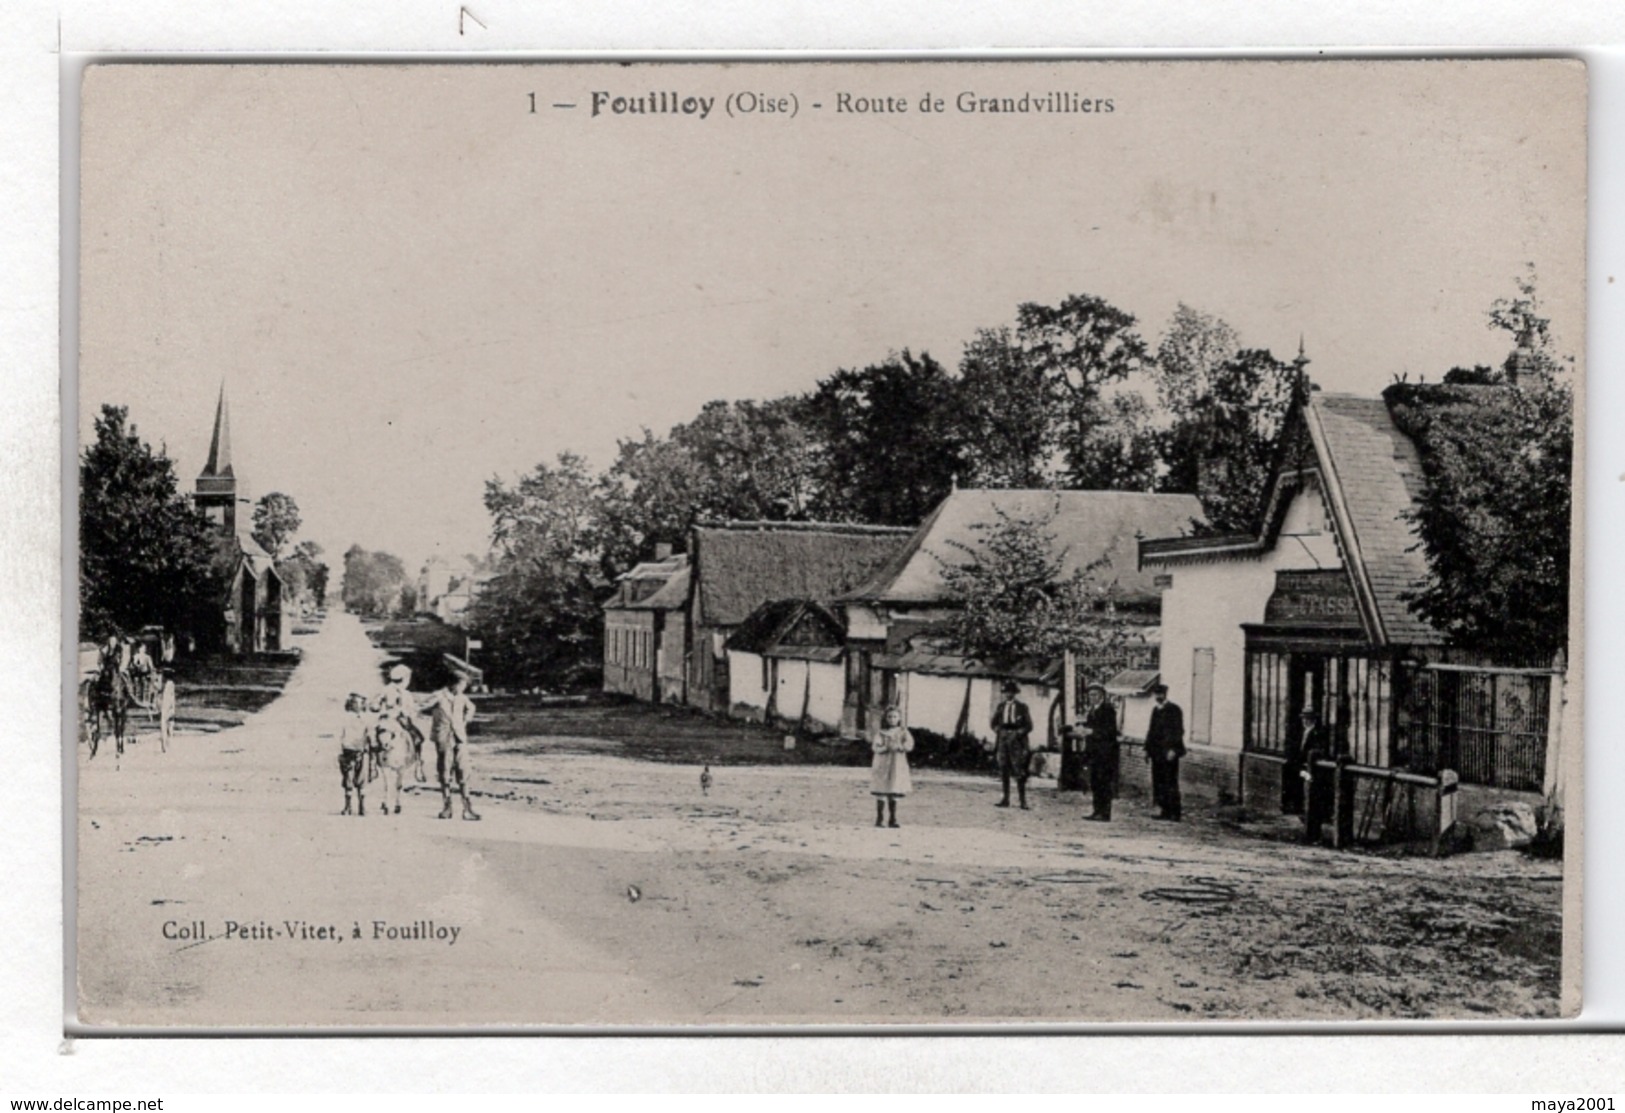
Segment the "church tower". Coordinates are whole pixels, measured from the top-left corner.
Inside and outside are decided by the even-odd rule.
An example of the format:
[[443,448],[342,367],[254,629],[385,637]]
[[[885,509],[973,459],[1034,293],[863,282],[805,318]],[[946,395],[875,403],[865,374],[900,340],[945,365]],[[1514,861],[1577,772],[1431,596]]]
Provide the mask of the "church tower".
[[222,382],[207,463],[197,478],[194,499],[194,505],[230,538],[236,535],[237,482],[232,465],[229,413]]

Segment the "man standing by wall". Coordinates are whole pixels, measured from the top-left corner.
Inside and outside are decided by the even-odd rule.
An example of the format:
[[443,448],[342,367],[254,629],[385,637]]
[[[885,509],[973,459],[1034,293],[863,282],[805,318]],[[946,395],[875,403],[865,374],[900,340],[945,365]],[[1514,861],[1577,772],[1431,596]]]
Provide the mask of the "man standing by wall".
[[1179,760],[1186,751],[1183,739],[1183,716],[1181,708],[1167,700],[1168,686],[1159,683],[1153,689],[1155,700],[1145,741],[1146,756],[1151,765],[1152,793],[1153,801],[1159,810],[1158,818],[1176,821],[1182,819],[1182,806],[1178,776]]
[[1086,737],[1084,753],[1088,768],[1093,807],[1088,819],[1109,822],[1118,774],[1119,756],[1119,734],[1116,710],[1103,685],[1091,684],[1086,695],[1090,703],[1085,722]]
[[1002,687],[1004,697],[994,711],[991,725],[995,735],[995,755],[999,768],[1004,796],[995,806],[1007,808],[1010,804],[1010,792],[1012,775],[1017,783],[1020,809],[1029,810],[1026,791],[1030,755],[1029,741],[1033,723],[1028,705],[1018,699],[1019,685],[1013,680],[1006,680]]

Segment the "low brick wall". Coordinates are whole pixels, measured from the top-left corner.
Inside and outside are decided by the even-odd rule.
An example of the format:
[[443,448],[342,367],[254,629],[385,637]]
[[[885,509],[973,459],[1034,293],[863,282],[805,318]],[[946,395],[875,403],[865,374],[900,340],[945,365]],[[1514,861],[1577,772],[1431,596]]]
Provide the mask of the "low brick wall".
[[1284,759],[1261,753],[1247,753],[1241,757],[1241,803],[1249,812],[1260,815],[1276,815],[1281,813],[1281,805],[1283,780],[1286,774]]
[[[1234,751],[1200,745],[1188,745],[1185,757],[1181,760],[1179,773],[1182,797],[1185,802],[1214,805],[1227,805],[1237,801],[1238,754]],[[1124,739],[1121,744],[1119,794],[1125,798],[1150,800],[1150,763],[1146,760],[1143,744],[1140,740]]]

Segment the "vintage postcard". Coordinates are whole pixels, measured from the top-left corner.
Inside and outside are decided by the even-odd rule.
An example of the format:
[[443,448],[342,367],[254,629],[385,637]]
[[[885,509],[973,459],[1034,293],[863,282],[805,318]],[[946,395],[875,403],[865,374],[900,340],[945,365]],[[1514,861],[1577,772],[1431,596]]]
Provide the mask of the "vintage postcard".
[[1580,965],[1581,453],[1587,79],[1578,61],[1524,60],[387,65],[96,64],[82,81],[78,370],[78,721],[72,725],[76,898],[70,919],[77,1031],[153,1028],[947,1025],[1536,1019],[1576,1015]]

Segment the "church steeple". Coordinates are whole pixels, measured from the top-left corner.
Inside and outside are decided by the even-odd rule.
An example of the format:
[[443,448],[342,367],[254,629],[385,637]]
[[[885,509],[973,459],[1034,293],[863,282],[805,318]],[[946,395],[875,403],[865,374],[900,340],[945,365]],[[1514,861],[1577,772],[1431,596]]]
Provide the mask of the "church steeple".
[[236,535],[237,484],[232,461],[229,410],[222,382],[207,462],[197,478],[194,499],[195,507],[206,515],[228,536]]
[[233,475],[231,455],[230,426],[229,411],[222,381],[219,394],[212,438],[207,462],[201,474],[205,476],[217,477]]

